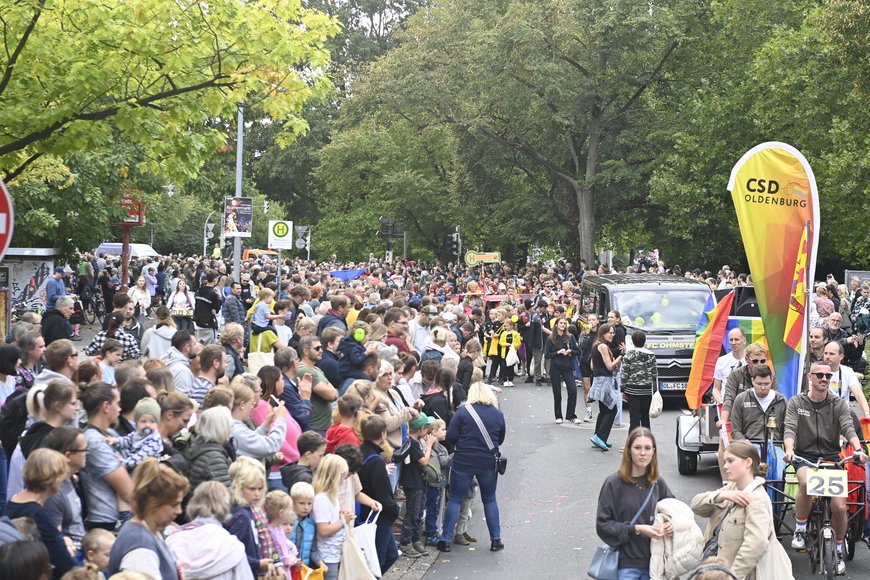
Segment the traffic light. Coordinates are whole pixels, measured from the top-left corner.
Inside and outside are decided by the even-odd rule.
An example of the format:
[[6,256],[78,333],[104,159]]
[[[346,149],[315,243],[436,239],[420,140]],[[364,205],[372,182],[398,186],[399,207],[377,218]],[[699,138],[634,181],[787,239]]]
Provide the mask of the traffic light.
[[264,200],[263,210],[264,214],[267,214],[268,212],[269,206],[269,202],[268,200]]
[[459,256],[459,246],[460,242],[459,233],[455,233],[446,235],[446,245],[448,250],[451,255]]

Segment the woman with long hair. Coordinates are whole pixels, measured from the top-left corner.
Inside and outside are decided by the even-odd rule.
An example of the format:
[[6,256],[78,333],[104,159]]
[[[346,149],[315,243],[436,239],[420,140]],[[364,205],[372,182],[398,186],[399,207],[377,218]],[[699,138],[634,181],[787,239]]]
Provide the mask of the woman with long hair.
[[[607,315],[607,323],[611,325],[614,331],[614,335],[609,344],[612,359],[614,359],[626,353],[626,339],[627,331],[622,322],[622,316],[618,310],[610,310]],[[622,421],[622,398],[618,396],[614,424],[621,427]],[[617,390],[621,389],[621,370],[619,368],[614,374],[616,381],[616,386]]]
[[622,359],[621,355],[613,359],[609,345],[615,334],[614,328],[609,324],[601,324],[599,328],[592,346],[592,353],[591,364],[593,372],[593,382],[588,398],[599,402],[599,412],[596,422],[595,433],[591,439],[594,446],[604,451],[608,451],[613,445],[607,443],[617,411],[617,403],[621,398],[617,389],[615,374]]
[[[268,365],[262,367],[257,373],[261,386],[260,399],[251,413],[251,418],[256,426],[262,426],[271,412],[277,407],[283,393],[285,385],[281,371],[276,366]],[[288,411],[282,410],[286,424],[286,431],[284,439],[279,451],[282,455],[281,459],[273,462],[267,476],[268,487],[269,491],[277,489],[285,492],[289,491],[284,486],[281,480],[280,467],[298,461],[300,456],[297,446],[297,441],[302,432],[301,427]]]
[[182,513],[182,501],[189,488],[187,479],[151,456],[137,466],[133,475],[134,492],[132,498],[133,517],[123,525],[112,548],[106,576],[110,576],[125,571],[136,572],[164,580],[176,580],[180,578],[178,565],[174,556],[164,540],[164,529]]
[[94,338],[84,351],[87,356],[94,356],[101,352],[102,347],[106,340],[113,339],[124,345],[124,349],[121,361],[136,359],[140,358],[141,353],[138,344],[138,339],[123,329],[125,322],[124,313],[117,311],[110,313],[107,329],[97,333]]
[[128,290],[128,294],[134,307],[134,317],[137,319],[139,328],[144,328],[144,321],[149,309],[151,305],[151,295],[146,286],[146,281],[144,276],[139,276],[136,280],[135,285]]
[[576,342],[568,330],[568,321],[564,317],[555,321],[551,334],[545,343],[545,359],[550,361],[550,374],[554,403],[555,422],[560,425],[563,421],[561,402],[561,386],[564,381],[567,392],[567,405],[565,418],[572,423],[582,422],[576,415],[577,387],[573,371],[572,360],[575,355],[579,353]]
[[649,565],[651,557],[650,539],[660,540],[673,534],[673,525],[669,522],[660,527],[653,527],[656,505],[659,500],[674,497],[664,479],[660,477],[655,436],[647,429],[640,427],[629,433],[618,472],[607,477],[599,493],[596,521],[597,536],[608,545],[619,550],[618,579],[623,580],[649,579]]
[[[737,578],[753,580],[771,580],[775,578],[792,578],[790,561],[776,535],[773,521],[771,501],[764,486],[767,465],[762,463],[755,445],[745,440],[732,441],[724,453],[722,470],[729,482],[721,489],[696,495],[692,500],[691,507],[696,514],[710,519],[705,535],[705,541],[709,541],[718,527],[718,551],[716,555],[724,559]],[[837,564],[839,569],[842,562],[842,556],[838,556]],[[842,564],[842,571],[837,573],[845,573],[845,564]]]
[[184,277],[180,277],[177,282],[175,289],[170,295],[167,304],[170,309],[171,315],[178,330],[193,330],[193,326],[192,317],[195,304],[195,296],[188,290],[187,283]]
[[18,346],[21,352],[20,358],[21,362],[18,372],[16,383],[17,388],[27,390],[34,384],[35,378],[41,370],[41,361],[46,349],[45,340],[38,332],[28,332],[19,337]]
[[44,446],[43,441],[55,428],[73,423],[78,417],[79,406],[78,389],[72,382],[61,380],[56,380],[49,383],[45,390],[34,394],[28,407],[28,416],[35,420],[20,437],[17,446],[11,454],[7,487],[7,498],[24,489],[22,471],[25,461],[34,450]]
[[123,520],[123,512],[127,511],[133,497],[133,483],[123,463],[112,446],[107,442],[107,438],[119,438],[118,433],[112,429],[112,425],[116,424],[120,415],[120,397],[117,389],[105,383],[91,383],[81,389],[81,401],[88,418],[85,434],[88,441],[88,463],[81,472],[81,476],[88,513],[86,523],[88,529],[99,527],[113,532],[119,521]]

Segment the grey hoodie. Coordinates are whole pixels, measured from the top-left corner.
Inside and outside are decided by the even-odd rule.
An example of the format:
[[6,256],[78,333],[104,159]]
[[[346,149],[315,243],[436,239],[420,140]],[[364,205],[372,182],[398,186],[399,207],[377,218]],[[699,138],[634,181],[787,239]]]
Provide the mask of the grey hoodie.
[[173,375],[175,390],[190,396],[193,390],[194,377],[190,369],[190,359],[175,348],[170,346],[166,353],[162,359]]
[[171,347],[171,340],[177,330],[174,327],[164,325],[159,327],[151,327],[144,332],[141,343],[141,348],[142,358],[149,358],[162,359]]

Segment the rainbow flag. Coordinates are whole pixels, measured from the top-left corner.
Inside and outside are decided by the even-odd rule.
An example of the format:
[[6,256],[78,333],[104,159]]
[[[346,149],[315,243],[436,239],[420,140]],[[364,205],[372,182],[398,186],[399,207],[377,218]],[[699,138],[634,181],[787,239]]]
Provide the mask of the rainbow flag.
[[[801,380],[804,354],[786,342],[793,324],[788,324],[795,272],[804,261],[808,279],[813,279],[819,231],[819,212],[818,193],[813,172],[805,157],[791,145],[778,142],[767,142],[756,146],[744,154],[732,170],[728,185],[733,200],[763,322],[771,361],[782,393],[789,398],[798,392]],[[807,229],[805,247],[800,243]],[[799,256],[806,249],[805,257]]]
[[733,290],[716,305],[714,296],[709,297],[696,334],[696,339],[691,370],[686,389],[686,398],[688,405],[692,410],[700,407],[702,397],[712,382],[716,363],[720,355],[723,341],[727,334],[727,326],[735,294]]
[[806,293],[806,285],[807,238],[805,227],[801,240],[800,248],[794,274],[784,337],[784,343],[799,353],[802,348],[802,341],[805,329]]

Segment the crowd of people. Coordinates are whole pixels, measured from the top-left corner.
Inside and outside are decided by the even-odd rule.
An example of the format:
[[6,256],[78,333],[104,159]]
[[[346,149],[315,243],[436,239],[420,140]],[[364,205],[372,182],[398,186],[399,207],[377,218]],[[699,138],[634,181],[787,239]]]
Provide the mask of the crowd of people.
[[[85,574],[141,573],[154,578],[290,576],[302,566],[320,570],[326,578],[338,578],[349,528],[377,513],[375,542],[379,569],[386,572],[399,557],[416,558],[477,542],[466,527],[476,502],[481,502],[493,552],[503,549],[496,492],[506,427],[496,395],[519,380],[552,387],[554,422],[596,422],[592,445],[607,453],[611,428],[622,423],[622,405],[628,406],[630,432],[618,478],[609,478],[602,491],[623,498],[622,484],[665,500],[672,495],[655,468],[655,440],[650,431],[650,404],[658,383],[655,360],[640,329],[628,334],[621,313],[611,310],[604,321],[582,310],[579,287],[583,277],[609,272],[607,266],[558,262],[551,267],[490,265],[481,270],[452,264],[384,263],[373,258],[362,265],[261,258],[245,261],[237,277],[221,258],[170,256],[132,261],[130,288],[120,285],[117,259],[84,254],[74,268],[58,266],[46,289],[45,313],[24,313],[0,351],[0,505],[9,518],[0,522],[0,570],[23,570],[21,578],[91,578]],[[751,438],[768,408],[782,414],[781,426],[788,422],[768,367],[737,337],[713,393],[727,400],[736,438]],[[823,345],[810,340],[814,355],[848,388],[837,390],[846,401],[850,394],[867,410],[843,359],[864,345],[840,326],[859,323],[870,302],[869,287],[846,292],[824,319]],[[666,536],[672,529],[653,525],[655,502],[647,507],[633,533],[640,534],[620,570],[650,569],[649,539]],[[747,498],[747,475],[759,469],[757,458],[723,450],[723,479],[736,491],[703,503],[723,506],[723,498]],[[752,282],[724,266],[717,275],[640,261],[628,271],[685,275],[720,289]],[[631,535],[624,526],[641,506],[622,501],[608,517],[621,525],[601,523],[603,499],[599,506],[599,535],[620,545]],[[94,338],[80,349],[82,313],[96,299],[105,303],[107,314]],[[812,368],[807,382],[824,382],[825,369]],[[761,401],[758,415],[737,403]],[[719,554],[730,567],[738,548]],[[820,288],[813,297],[830,299]]]
[[[137,573],[156,579],[280,577],[308,568],[338,579],[352,527],[377,512],[375,542],[379,572],[386,572],[400,556],[414,558],[478,542],[467,530],[475,502],[482,504],[492,551],[503,550],[496,495],[500,450],[506,435],[505,418],[498,408],[497,389],[484,383],[483,343],[500,342],[485,332],[483,316],[465,301],[449,302],[401,288],[375,268],[359,279],[341,281],[324,265],[287,261],[280,276],[277,263],[266,260],[246,262],[237,282],[229,279],[224,261],[169,258],[135,263],[129,290],[115,280],[111,258],[85,256],[72,274],[59,265],[46,291],[45,313],[26,313],[11,329],[9,344],[1,346],[0,473],[0,569],[21,578],[95,578]],[[104,300],[110,310],[91,342],[80,345],[80,314],[90,300]]]

